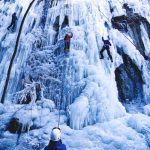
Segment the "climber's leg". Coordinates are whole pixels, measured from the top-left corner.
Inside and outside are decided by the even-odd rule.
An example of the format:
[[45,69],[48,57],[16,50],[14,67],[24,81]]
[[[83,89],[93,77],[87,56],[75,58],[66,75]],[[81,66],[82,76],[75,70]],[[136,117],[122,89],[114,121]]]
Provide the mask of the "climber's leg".
[[110,53],[110,49],[108,48],[107,47],[107,52],[111,61],[112,63],[113,61],[113,59]]
[[13,23],[12,26],[12,31],[16,30],[15,29],[15,23]]
[[7,27],[7,31],[8,30],[12,27],[13,23],[12,21],[11,24]]
[[70,49],[70,42],[66,41],[65,42],[65,49],[64,49],[67,53]]
[[66,51],[67,47],[67,41],[65,41],[64,51]]
[[69,52],[70,50],[70,42],[67,41],[67,46]]
[[100,52],[100,59],[103,59],[104,58],[103,53],[105,51],[105,47],[103,46],[102,50]]
[[16,22],[13,22],[12,27],[12,31],[14,32],[16,28]]

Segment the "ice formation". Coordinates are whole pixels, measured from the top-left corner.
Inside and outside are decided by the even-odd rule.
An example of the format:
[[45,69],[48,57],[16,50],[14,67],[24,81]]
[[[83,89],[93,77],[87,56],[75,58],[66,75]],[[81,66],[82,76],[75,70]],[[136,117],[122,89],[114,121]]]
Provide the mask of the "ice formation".
[[[13,64],[8,87],[4,104],[0,104],[0,142],[0,149],[43,149],[49,140],[51,129],[58,124],[59,106],[61,110],[60,124],[63,132],[62,138],[68,149],[73,150],[90,150],[105,150],[109,149],[114,150],[118,149],[127,150],[148,150],[150,147],[150,92],[150,49],[150,4],[149,0],[101,0],[38,0],[34,2],[25,21],[15,60]],[[2,94],[11,57],[13,53],[16,39],[20,24],[24,14],[28,7],[31,0],[0,0],[0,99]],[[12,134],[6,129],[12,117],[18,118],[23,128],[22,133],[17,144],[17,134]],[[102,37],[109,38],[112,44],[111,49],[111,53],[113,57],[113,64],[109,59],[106,53],[104,53],[104,59],[99,60],[99,53],[103,46]],[[16,32],[11,32],[7,31],[7,27],[10,23],[10,19],[13,12],[17,12],[18,19]],[[73,36],[69,53],[64,52],[64,40],[65,33],[73,32]]]

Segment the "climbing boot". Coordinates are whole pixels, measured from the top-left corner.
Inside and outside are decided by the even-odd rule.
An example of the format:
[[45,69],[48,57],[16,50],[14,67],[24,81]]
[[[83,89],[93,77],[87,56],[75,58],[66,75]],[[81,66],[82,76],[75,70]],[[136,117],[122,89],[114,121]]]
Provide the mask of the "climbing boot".
[[65,52],[69,52],[69,49],[67,48],[65,48]]
[[100,59],[104,59],[104,57],[102,56],[100,56]]

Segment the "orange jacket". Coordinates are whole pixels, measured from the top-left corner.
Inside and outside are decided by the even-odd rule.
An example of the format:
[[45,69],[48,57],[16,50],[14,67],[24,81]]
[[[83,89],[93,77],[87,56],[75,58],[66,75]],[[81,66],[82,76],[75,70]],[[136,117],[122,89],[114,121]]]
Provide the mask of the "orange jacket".
[[65,41],[70,42],[72,37],[73,37],[73,34],[69,35],[67,33],[64,39]]

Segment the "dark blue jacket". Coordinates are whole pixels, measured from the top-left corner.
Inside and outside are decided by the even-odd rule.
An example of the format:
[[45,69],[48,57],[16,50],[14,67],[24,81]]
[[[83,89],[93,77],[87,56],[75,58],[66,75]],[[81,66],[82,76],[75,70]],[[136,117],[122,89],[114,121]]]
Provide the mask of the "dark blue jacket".
[[12,16],[12,22],[16,22],[18,18],[17,17],[15,12]]
[[104,40],[103,36],[102,39],[104,43],[104,46],[108,46],[107,47],[111,46],[111,44],[109,40]]
[[62,144],[61,140],[59,141],[54,142],[56,141],[50,141],[49,145],[45,147],[45,149],[43,150],[66,150],[66,146],[63,144]]

